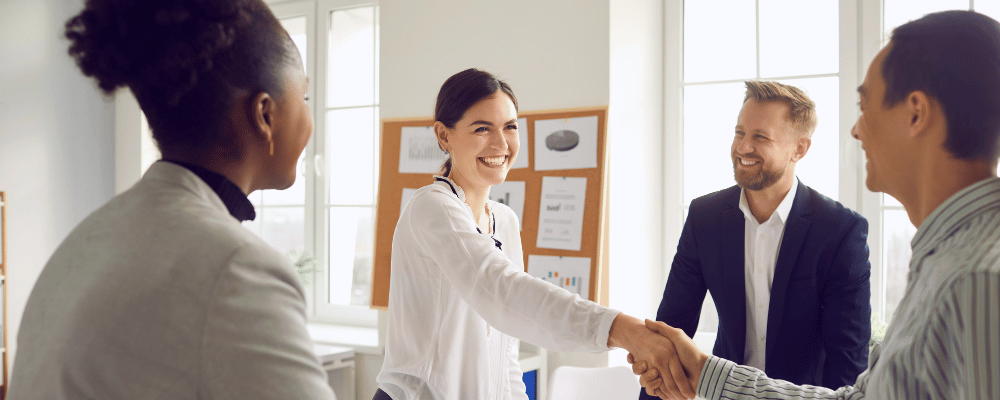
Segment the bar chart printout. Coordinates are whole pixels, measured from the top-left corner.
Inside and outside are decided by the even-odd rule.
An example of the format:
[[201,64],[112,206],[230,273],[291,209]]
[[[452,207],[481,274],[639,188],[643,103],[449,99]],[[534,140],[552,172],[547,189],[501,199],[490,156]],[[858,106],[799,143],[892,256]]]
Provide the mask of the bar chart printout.
[[440,149],[432,127],[428,126],[422,127],[402,127],[401,135],[399,173],[427,173],[434,174],[439,173],[442,166],[448,155]]
[[569,257],[534,255],[528,255],[528,274],[538,278],[564,289],[585,299],[589,296],[591,257]]

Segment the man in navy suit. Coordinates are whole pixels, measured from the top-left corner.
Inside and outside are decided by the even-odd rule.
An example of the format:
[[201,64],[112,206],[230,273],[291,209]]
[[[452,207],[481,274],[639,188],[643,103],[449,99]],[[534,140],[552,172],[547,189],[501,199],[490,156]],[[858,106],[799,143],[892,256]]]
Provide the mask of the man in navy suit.
[[[712,354],[766,371],[767,376],[796,383],[836,388],[853,383],[866,366],[870,329],[870,269],[867,237],[868,223],[862,216],[797,181],[793,168],[807,153],[816,124],[815,105],[799,88],[774,82],[746,81],[746,97],[736,125],[731,151],[737,185],[693,200],[678,245],[656,319],[684,331],[689,337],[695,334],[707,289],[712,294],[719,316],[718,334]],[[640,399],[652,398],[642,392]]]

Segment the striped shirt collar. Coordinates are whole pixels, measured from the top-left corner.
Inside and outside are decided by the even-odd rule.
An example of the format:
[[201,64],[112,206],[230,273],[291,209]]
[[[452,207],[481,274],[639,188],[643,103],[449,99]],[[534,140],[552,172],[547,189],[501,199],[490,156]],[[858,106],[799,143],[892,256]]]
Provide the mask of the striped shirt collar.
[[[912,259],[917,260],[922,258],[932,251],[937,244],[949,237],[966,222],[985,210],[1000,207],[1000,178],[994,178],[985,179],[966,187],[950,197],[933,211],[920,225],[911,242],[913,253]],[[917,263],[911,263],[911,267]]]

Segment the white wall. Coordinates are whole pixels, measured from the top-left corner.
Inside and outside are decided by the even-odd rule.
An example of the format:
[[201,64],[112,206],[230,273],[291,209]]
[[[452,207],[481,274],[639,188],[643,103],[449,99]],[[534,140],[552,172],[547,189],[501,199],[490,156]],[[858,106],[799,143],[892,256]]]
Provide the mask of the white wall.
[[[610,3],[610,102],[608,131],[610,152],[610,232],[609,305],[630,315],[653,319],[664,287],[664,199],[663,186],[664,132],[663,101],[664,61],[663,2],[637,0],[617,0]],[[610,352],[609,365],[627,365],[624,349]]]
[[518,97],[520,109],[526,111],[607,105],[609,101],[609,37],[608,0],[512,0],[500,1],[478,0],[425,0],[418,2],[403,0],[383,0],[381,4],[380,100],[381,118],[422,117],[432,115],[436,95],[442,83],[451,75],[467,68],[474,67],[494,73],[509,83]]
[[113,105],[100,94],[95,85],[81,74],[66,52],[68,44],[62,37],[63,23],[82,8],[81,0],[3,0],[0,15],[0,124],[0,189],[8,194],[8,305],[9,341],[13,352],[21,317],[28,295],[43,266],[58,245],[75,225],[112,196],[114,189]]

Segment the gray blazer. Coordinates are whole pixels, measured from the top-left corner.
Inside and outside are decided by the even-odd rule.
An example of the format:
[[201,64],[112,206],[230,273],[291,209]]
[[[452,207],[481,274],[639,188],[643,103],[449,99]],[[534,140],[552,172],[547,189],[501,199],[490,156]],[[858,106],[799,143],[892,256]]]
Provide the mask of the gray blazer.
[[112,199],[77,226],[54,253],[33,288],[22,319],[9,394],[10,399],[331,399],[335,398],[314,352],[306,328],[304,292],[288,258],[239,225],[213,190],[186,168],[162,161],[154,164],[134,187]]

